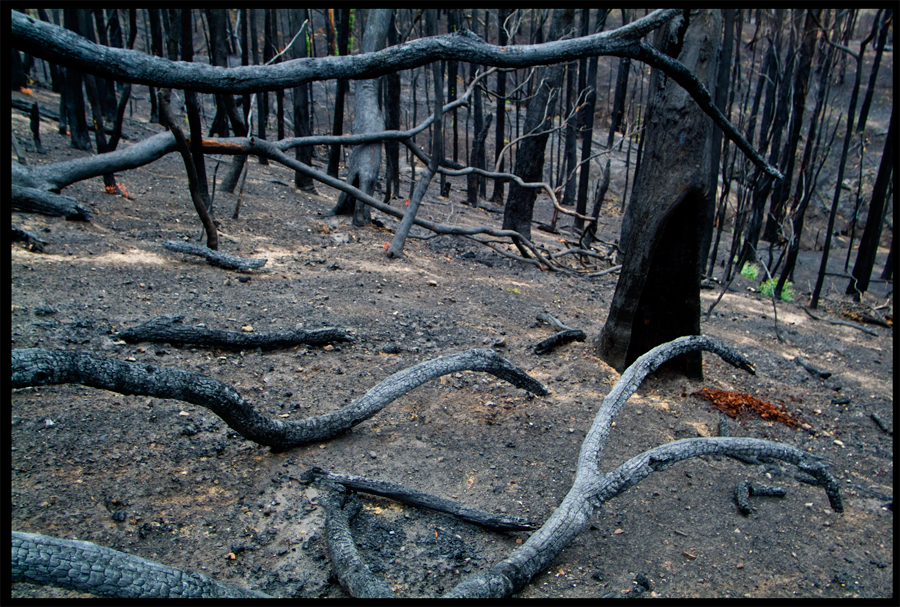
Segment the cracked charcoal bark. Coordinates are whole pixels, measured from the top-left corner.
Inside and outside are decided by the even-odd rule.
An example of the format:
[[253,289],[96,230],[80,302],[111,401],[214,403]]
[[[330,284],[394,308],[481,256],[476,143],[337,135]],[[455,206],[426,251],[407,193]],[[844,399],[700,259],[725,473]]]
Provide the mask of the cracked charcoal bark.
[[[62,216],[69,220],[90,222],[92,213],[86,208],[78,204],[74,198],[40,190],[35,188],[11,184],[11,205],[12,209],[54,216]],[[12,166],[18,166],[14,162]]]
[[342,587],[354,598],[394,598],[394,593],[384,581],[374,575],[362,559],[353,540],[349,524],[360,508],[359,502],[345,489],[325,481],[318,484],[323,491],[319,501],[326,513],[325,527],[327,544],[332,565]]
[[263,266],[267,263],[267,259],[250,259],[242,258],[222,253],[202,246],[184,242],[169,240],[163,241],[163,247],[169,250],[176,252],[204,257],[210,264],[227,269],[246,271],[253,269],[257,269]]
[[448,499],[409,489],[396,483],[331,473],[315,466],[301,475],[301,481],[306,482],[322,479],[359,491],[390,498],[408,504],[450,514],[493,531],[521,531],[534,530],[536,525],[524,518],[493,514],[465,506]]
[[737,483],[735,489],[735,500],[742,515],[748,516],[752,514],[752,509],[749,502],[750,488],[750,482],[745,480]]
[[82,541],[59,539],[41,535],[12,531],[12,582],[22,581],[71,589],[102,596],[124,598],[268,598],[267,594],[226,585],[196,572],[170,567],[132,555]]
[[336,342],[347,342],[355,339],[344,330],[332,327],[309,331],[298,328],[286,331],[245,333],[189,327],[180,324],[184,314],[172,314],[158,317],[137,326],[121,331],[116,336],[123,340],[134,343],[144,341],[160,343],[187,344],[234,349],[250,349],[259,347],[267,349],[287,347],[299,344],[321,345]]
[[331,438],[371,417],[396,399],[429,380],[451,373],[466,370],[487,372],[520,388],[539,395],[550,394],[543,385],[492,350],[472,350],[427,361],[398,372],[379,383],[360,398],[337,410],[317,417],[294,421],[275,420],[264,417],[230,385],[204,375],[184,370],[96,357],[86,352],[54,351],[39,349],[22,349],[11,352],[12,388],[74,383],[126,394],[134,394],[179,400],[208,408],[248,440],[277,449],[287,449],[310,442]]
[[779,487],[759,485],[750,484],[750,495],[782,498],[786,496],[786,489]]

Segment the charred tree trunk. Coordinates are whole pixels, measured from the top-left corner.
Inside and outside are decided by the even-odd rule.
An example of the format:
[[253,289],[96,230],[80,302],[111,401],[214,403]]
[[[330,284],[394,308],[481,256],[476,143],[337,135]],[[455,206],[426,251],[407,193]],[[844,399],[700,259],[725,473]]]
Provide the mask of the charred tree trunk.
[[[495,133],[495,166],[498,159],[502,160],[497,171],[504,172],[504,160],[500,158],[500,153],[505,144],[506,117],[505,113],[506,101],[506,72],[497,72],[496,111],[497,122]],[[498,44],[504,47],[508,42],[508,36],[505,22],[511,13],[510,9],[500,8],[498,12],[499,38]],[[501,178],[494,180],[494,188],[491,198],[492,202],[499,204],[503,201],[505,181]]]
[[[529,136],[520,142],[516,155],[514,173],[526,182],[537,182],[542,181],[544,154],[552,118],[548,113],[553,101],[553,96],[558,95],[561,90],[564,68],[561,64],[541,69],[536,79],[539,84],[537,90],[528,102],[524,131]],[[536,188],[524,188],[513,181],[510,187],[504,211],[503,228],[515,231],[531,241],[531,223],[537,192]],[[557,40],[571,31],[574,18],[574,9],[555,9],[550,34],[551,40]]]
[[[587,61],[588,65],[585,83],[582,88],[587,87],[587,92],[584,104],[583,117],[579,120],[582,142],[580,159],[583,164],[579,177],[578,188],[576,200],[576,212],[580,215],[584,215],[587,208],[587,197],[590,173],[588,159],[591,155],[596,96],[598,57],[594,56]],[[597,26],[595,28],[595,32],[603,31],[608,10],[600,9]],[[580,228],[582,220],[575,218],[575,227]],[[584,9],[585,13],[583,18],[587,24],[589,9]],[[596,221],[592,226],[591,233],[596,234]],[[599,206],[595,205],[597,213],[599,213]],[[602,199],[598,202],[602,204]]]
[[[309,99],[309,84],[303,84],[294,88],[292,98],[294,137],[305,137],[311,135],[310,128]],[[296,32],[309,17],[308,9],[291,9],[289,21],[291,31]],[[295,42],[291,52],[294,59],[307,57],[307,44],[310,26],[307,21],[307,30],[299,40]],[[295,184],[298,189],[312,193],[316,193],[313,178],[299,172],[295,172]],[[295,150],[295,159],[311,167],[313,146],[298,146]]]
[[[384,101],[385,129],[390,130],[400,130],[400,125],[401,73],[395,72],[384,76]],[[392,197],[400,195],[399,156],[399,141],[392,140],[384,142],[386,165],[385,185],[386,183],[384,202],[389,203]],[[387,46],[395,46],[400,42],[396,27],[396,15],[393,14],[388,29]]]
[[[384,119],[378,101],[378,80],[370,80],[355,81],[354,134],[375,133],[385,130]],[[381,143],[356,145],[351,155],[346,181],[371,196],[374,191],[381,162]],[[391,9],[379,9],[371,12],[366,27],[361,49],[362,53],[374,52],[383,48],[391,16]],[[366,225],[371,221],[369,207],[346,193],[342,193],[330,214],[353,214],[353,225],[358,226]]]
[[[71,127],[71,146],[79,150],[92,151],[85,115],[83,84],[83,76],[82,72],[70,67],[65,70],[66,82],[65,100],[68,122]],[[71,8],[64,8],[65,28],[79,34],[77,9]]]
[[[652,70],[646,132],[647,143],[640,171],[636,177],[631,202],[623,219],[621,244],[624,254],[622,268],[607,320],[599,337],[599,353],[604,360],[621,372],[640,356],[654,347],[680,336],[700,334],[700,277],[703,261],[699,255],[711,173],[710,168],[712,124],[686,92],[656,70]],[[686,30],[675,22],[663,30],[671,33],[668,42],[661,31],[656,45],[681,48],[678,58],[714,95],[718,48],[721,38],[721,16],[719,10],[704,10],[693,16]],[[691,377],[702,377],[702,359],[697,352],[673,359],[673,367]]]
[[867,89],[861,109],[856,131],[860,133],[864,132],[874,92],[878,72],[886,41],[887,35],[892,25],[892,9],[885,9],[881,23],[882,23],[876,48],[876,53],[874,58]]
[[852,278],[846,290],[846,294],[852,294],[859,301],[862,292],[867,291],[876,256],[886,204],[887,193],[892,171],[897,170],[893,165],[894,144],[896,131],[895,114],[895,107],[892,114],[881,162],[873,191],[867,219],[852,273]]
[[[332,135],[338,136],[343,134],[344,99],[347,81],[339,78],[336,83]],[[350,9],[345,7],[341,12],[341,21],[338,36],[338,53],[345,56],[348,52]],[[332,144],[330,151],[327,173],[337,178],[341,153],[341,144]],[[328,15],[333,15],[331,10]]]
[[[721,56],[719,62],[714,102],[721,112],[726,113],[726,108],[732,62],[732,54],[734,43],[734,25],[737,14],[737,9],[724,9],[723,13],[724,33]],[[706,208],[708,214],[704,222],[706,227],[701,244],[700,253],[700,258],[704,263],[708,256],[712,240],[712,234],[714,226],[714,219],[713,215],[717,201],[722,141],[722,133],[720,128],[714,127],[712,137],[710,170],[711,170],[709,198]]]

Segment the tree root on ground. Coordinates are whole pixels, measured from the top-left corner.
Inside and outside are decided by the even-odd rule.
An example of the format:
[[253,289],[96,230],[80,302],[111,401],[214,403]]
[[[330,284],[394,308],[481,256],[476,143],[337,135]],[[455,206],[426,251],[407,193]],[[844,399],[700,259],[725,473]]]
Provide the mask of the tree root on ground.
[[163,247],[171,251],[204,257],[211,265],[234,270],[243,271],[247,271],[260,268],[265,265],[268,259],[250,259],[242,258],[226,254],[195,244],[170,240],[163,241]]
[[549,393],[543,385],[492,350],[472,350],[427,361],[394,374],[371,389],[362,397],[335,411],[312,418],[295,421],[265,418],[231,386],[213,378],[195,372],[97,357],[85,352],[51,351],[40,349],[12,350],[12,388],[69,383],[80,384],[128,395],[132,394],[179,400],[208,408],[244,437],[257,443],[281,450],[334,437],[373,416],[396,399],[429,380],[451,373],[467,370],[487,372],[520,388],[538,395],[545,395]]
[[134,327],[119,332],[115,337],[131,343],[144,341],[148,342],[178,344],[190,344],[231,349],[252,349],[257,348],[270,349],[288,347],[302,344],[323,345],[335,342],[349,342],[355,339],[344,330],[330,327],[310,331],[299,328],[275,332],[240,332],[206,329],[181,325],[184,314],[172,314],[161,316]]

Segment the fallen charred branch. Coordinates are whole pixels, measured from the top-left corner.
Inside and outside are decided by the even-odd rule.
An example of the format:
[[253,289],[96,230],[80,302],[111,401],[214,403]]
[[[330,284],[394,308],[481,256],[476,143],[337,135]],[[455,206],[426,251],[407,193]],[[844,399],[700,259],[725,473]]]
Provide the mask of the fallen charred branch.
[[158,317],[134,327],[119,332],[116,336],[120,339],[131,343],[144,342],[179,344],[189,344],[230,349],[271,349],[295,346],[300,344],[321,345],[336,342],[348,342],[354,340],[345,330],[332,327],[308,331],[300,328],[285,331],[269,332],[239,332],[208,329],[181,325],[184,314],[172,314]]
[[827,379],[832,376],[831,372],[823,370],[803,360],[799,357],[795,357],[794,360],[797,364],[813,375],[818,377],[822,379]]
[[74,383],[128,395],[141,395],[178,400],[207,408],[224,420],[229,426],[249,440],[277,449],[288,449],[311,442],[329,439],[370,418],[396,399],[422,384],[445,374],[467,370],[487,372],[520,388],[538,395],[545,395],[549,393],[543,385],[492,350],[472,350],[427,361],[394,374],[371,389],[362,397],[335,411],[304,420],[288,421],[264,417],[230,385],[205,375],[183,370],[97,357],[85,352],[51,351],[40,349],[12,350],[12,388]]
[[90,593],[104,597],[129,598],[269,598],[267,594],[226,585],[196,572],[169,567],[129,554],[83,541],[58,539],[42,535],[12,531],[11,581],[55,586]]
[[544,340],[533,347],[535,354],[539,355],[547,353],[560,346],[575,341],[583,342],[586,338],[586,334],[583,331],[574,329],[565,325],[551,315],[544,313],[537,315],[537,319],[548,323],[559,329],[559,332],[549,338]]
[[809,316],[815,320],[824,320],[830,324],[850,327],[871,335],[878,336],[877,332],[866,327],[845,321],[834,319],[825,319],[814,315],[805,307],[803,309]]
[[331,473],[317,467],[313,467],[302,474],[299,480],[306,483],[322,480],[338,484],[353,490],[389,498],[407,504],[449,514],[492,531],[524,531],[533,530],[537,528],[532,522],[520,517],[515,517],[494,514],[468,507],[447,499],[410,489],[396,483]]
[[324,482],[318,486],[324,491],[319,501],[326,513],[325,528],[326,541],[332,566],[341,586],[354,598],[394,598],[394,593],[384,581],[374,575],[362,559],[352,538],[350,523],[361,508],[358,499],[342,486]]
[[[91,213],[88,209],[78,204],[74,198],[32,188],[11,184],[11,206],[13,210],[17,210],[53,216],[61,216],[74,221],[90,221]],[[17,166],[14,162],[12,166]]]
[[171,251],[203,257],[207,260],[209,264],[226,269],[236,270],[244,272],[260,268],[266,264],[268,259],[250,259],[237,257],[216,251],[209,248],[191,243],[169,240],[162,242],[164,248]]
[[755,485],[745,480],[737,483],[735,489],[735,499],[739,510],[744,516],[748,516],[752,514],[752,508],[749,501],[749,496],[763,496],[783,498],[786,494],[786,489],[779,487],[775,487]]

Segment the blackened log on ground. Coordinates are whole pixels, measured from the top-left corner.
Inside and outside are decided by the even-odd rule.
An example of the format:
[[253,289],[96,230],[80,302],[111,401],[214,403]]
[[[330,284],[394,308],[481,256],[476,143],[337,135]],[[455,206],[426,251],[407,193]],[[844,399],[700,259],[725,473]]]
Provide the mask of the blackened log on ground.
[[247,271],[260,268],[267,262],[267,259],[252,259],[242,258],[226,254],[195,244],[170,240],[163,241],[163,247],[171,251],[204,257],[210,264],[227,269],[242,271]]
[[468,507],[448,499],[413,490],[396,483],[354,476],[342,475],[328,472],[318,467],[313,467],[302,474],[300,478],[301,482],[311,482],[322,479],[345,486],[350,489],[389,498],[407,504],[422,507],[439,512],[443,512],[493,531],[525,531],[537,529],[535,525],[525,518],[494,514]]
[[92,212],[78,204],[74,198],[53,193],[33,188],[25,187],[13,184],[11,188],[11,206],[13,210],[17,210],[53,216],[62,216],[69,220],[90,221]]
[[40,349],[19,349],[11,352],[12,388],[74,383],[129,395],[140,395],[179,400],[207,408],[220,417],[233,429],[249,440],[278,449],[288,449],[307,443],[331,438],[370,418],[396,399],[429,380],[451,373],[466,370],[486,372],[537,395],[550,394],[544,386],[495,352],[488,350],[472,350],[427,361],[398,372],[379,383],[363,396],[338,410],[305,420],[289,421],[264,417],[230,385],[201,374],[183,370],[97,357],[87,352],[51,351]]
[[42,535],[12,531],[12,581],[48,585],[95,594],[99,596],[123,598],[269,598],[264,593],[238,588],[221,583],[199,573],[170,567],[129,554],[83,541],[58,539]]
[[341,486],[323,482],[318,485],[322,492],[319,502],[326,512],[325,529],[326,540],[331,562],[340,585],[354,598],[394,598],[394,593],[384,581],[374,575],[362,559],[353,540],[350,528],[350,521],[359,511],[361,507],[357,499]]
[[344,330],[331,327],[314,330],[295,329],[275,332],[239,332],[207,329],[182,325],[183,314],[172,314],[161,316],[118,333],[117,338],[133,343],[145,341],[158,343],[187,344],[233,349],[248,349],[259,348],[268,349],[288,347],[301,344],[322,345],[334,342],[349,342],[355,339]]
[[43,245],[48,243],[35,235],[23,229],[11,226],[12,230],[11,235],[12,241],[24,241],[30,250],[38,253],[43,252]]

